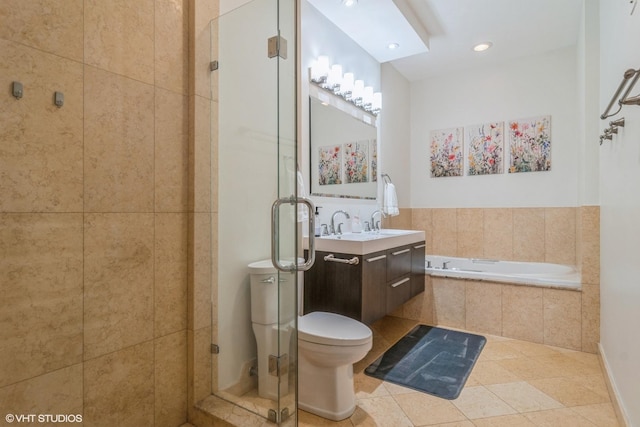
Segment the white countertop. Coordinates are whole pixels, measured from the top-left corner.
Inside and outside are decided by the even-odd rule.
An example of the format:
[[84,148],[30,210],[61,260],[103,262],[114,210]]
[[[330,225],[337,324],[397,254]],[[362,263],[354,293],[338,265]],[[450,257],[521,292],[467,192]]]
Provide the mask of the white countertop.
[[[358,255],[363,255],[423,241],[425,240],[425,231],[392,229],[383,229],[377,232],[345,233],[341,235],[334,235],[319,237],[315,237],[315,247],[316,251],[343,253]],[[306,236],[303,241],[304,248],[308,250],[308,239]]]

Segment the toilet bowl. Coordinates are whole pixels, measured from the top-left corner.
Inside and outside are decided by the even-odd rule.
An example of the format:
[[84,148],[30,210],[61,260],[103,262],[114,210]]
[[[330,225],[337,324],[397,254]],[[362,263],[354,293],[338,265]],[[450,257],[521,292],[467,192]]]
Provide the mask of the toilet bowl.
[[298,318],[298,352],[299,356],[298,375],[299,380],[298,399],[299,408],[328,419],[338,421],[353,415],[356,405],[353,377],[353,364],[365,357],[372,346],[372,332],[367,326],[353,319],[335,313],[313,312]]
[[[367,326],[355,320],[335,313],[315,312],[298,317],[298,406],[302,409],[328,419],[337,420],[348,418],[355,410],[355,394],[353,380],[353,364],[363,358],[372,347],[372,332]],[[294,281],[292,275],[278,275],[270,260],[250,263],[252,325],[257,344],[258,360],[258,395],[272,399],[287,393],[288,379],[275,377],[268,372],[269,356],[286,352],[294,325],[295,305]],[[278,306],[280,306],[280,328],[278,328]],[[299,285],[301,290],[302,277],[299,273]]]

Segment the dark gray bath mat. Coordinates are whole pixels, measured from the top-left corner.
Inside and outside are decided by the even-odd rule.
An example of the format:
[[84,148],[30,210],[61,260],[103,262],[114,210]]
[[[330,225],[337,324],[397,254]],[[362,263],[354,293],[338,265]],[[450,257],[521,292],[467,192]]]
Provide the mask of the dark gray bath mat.
[[458,397],[466,381],[486,342],[486,338],[482,336],[423,325],[418,325],[364,370],[367,375],[446,399],[454,399]]

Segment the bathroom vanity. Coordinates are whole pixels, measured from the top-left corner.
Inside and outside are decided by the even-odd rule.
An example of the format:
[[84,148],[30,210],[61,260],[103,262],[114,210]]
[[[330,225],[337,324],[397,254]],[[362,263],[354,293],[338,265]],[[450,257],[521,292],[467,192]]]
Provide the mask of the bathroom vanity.
[[423,231],[401,230],[382,230],[378,233],[351,233],[339,236],[328,236],[315,239],[316,259],[312,268],[304,275],[304,312],[325,311],[341,314],[358,320],[366,324],[370,324],[389,313],[414,296],[424,291],[424,281],[425,237]]

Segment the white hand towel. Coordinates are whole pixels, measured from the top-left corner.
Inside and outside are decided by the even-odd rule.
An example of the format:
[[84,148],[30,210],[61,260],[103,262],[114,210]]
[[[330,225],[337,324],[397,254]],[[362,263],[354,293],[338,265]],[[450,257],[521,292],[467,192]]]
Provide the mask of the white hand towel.
[[385,216],[395,216],[399,215],[399,211],[396,192],[394,184],[387,182],[384,184],[383,195],[383,202],[382,211]]

